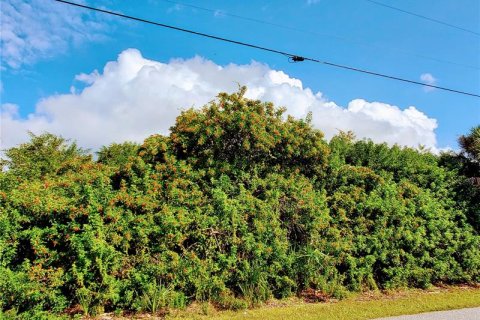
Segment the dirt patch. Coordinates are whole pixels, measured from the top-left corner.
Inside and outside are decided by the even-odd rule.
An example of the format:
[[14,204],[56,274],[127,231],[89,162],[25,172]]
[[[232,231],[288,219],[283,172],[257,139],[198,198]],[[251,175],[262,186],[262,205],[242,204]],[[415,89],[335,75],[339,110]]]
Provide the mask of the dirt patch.
[[300,294],[300,296],[305,302],[310,303],[325,302],[329,301],[329,296],[322,291],[310,288],[303,290]]

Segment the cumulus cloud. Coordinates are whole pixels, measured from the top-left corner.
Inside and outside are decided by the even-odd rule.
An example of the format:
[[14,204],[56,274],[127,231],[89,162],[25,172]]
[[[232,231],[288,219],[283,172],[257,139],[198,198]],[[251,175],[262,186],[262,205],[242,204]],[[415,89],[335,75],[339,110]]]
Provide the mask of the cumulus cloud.
[[345,108],[324,98],[321,93],[305,88],[300,80],[291,77],[281,71],[271,69],[266,65],[255,62],[245,65],[231,65],[221,66],[199,57],[186,60],[179,59],[164,63],[147,59],[136,49],[128,49],[120,54],[117,60],[106,63],[102,72],[96,71],[76,76],[77,80],[82,82],[82,90],[72,89],[70,93],[51,96],[38,102],[35,112],[24,118],[18,117],[18,107],[10,104],[2,106],[1,117],[3,147],[9,147],[27,139],[27,129],[37,134],[46,131],[77,140],[81,146],[96,149],[111,142],[140,141],[155,133],[167,134],[182,108],[200,107],[213,100],[219,92],[235,92],[239,84],[248,86],[247,97],[272,102],[279,106],[286,106],[288,114],[298,117],[304,117],[311,111],[313,125],[322,130],[329,139],[340,130],[353,130],[359,138],[370,138],[377,142],[394,143],[416,147],[421,144],[436,151],[436,137],[434,132],[437,122],[411,105],[405,109],[379,102],[370,102],[360,99],[353,100]]
[[[435,85],[437,84],[437,80],[432,74],[428,73],[422,73],[420,77],[421,81],[422,81],[426,84],[431,85]],[[436,89],[428,86],[424,86],[424,91],[429,92],[434,90]]]
[[7,0],[2,2],[2,8],[0,12],[1,27],[0,42],[2,69],[8,68],[18,68],[25,64],[31,64],[41,59],[48,58],[66,51],[70,45],[77,45],[89,41],[97,41],[103,39],[106,27],[104,23],[94,22],[92,13],[51,1],[39,0]]

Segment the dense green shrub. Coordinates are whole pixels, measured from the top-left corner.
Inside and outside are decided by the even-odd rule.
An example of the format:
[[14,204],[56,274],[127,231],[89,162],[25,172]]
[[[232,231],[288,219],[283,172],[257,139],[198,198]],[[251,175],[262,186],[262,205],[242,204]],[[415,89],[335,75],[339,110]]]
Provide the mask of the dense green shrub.
[[469,134],[460,136],[458,141],[461,148],[458,154],[451,152],[441,154],[439,161],[442,166],[447,168],[456,174],[456,178],[453,183],[454,193],[454,197],[457,207],[464,211],[469,223],[474,227],[478,234],[480,234],[480,144],[480,126],[473,127]]
[[0,175],[0,304],[2,312],[10,317],[43,318],[70,310],[91,314],[119,310],[162,312],[169,308],[182,308],[192,301],[209,302],[220,308],[241,309],[258,304],[272,297],[284,298],[312,288],[327,296],[342,297],[349,290],[408,287],[427,287],[434,283],[480,282],[480,239],[467,215],[478,210],[469,194],[477,189],[461,189],[457,183],[462,175],[457,162],[408,148],[355,140],[352,134],[343,132],[327,143],[320,131],[313,129],[308,121],[287,117],[271,104],[244,98],[243,87],[237,94],[219,94],[218,100],[199,110],[188,109],[179,116],[169,136],[153,135],[139,146],[132,143],[114,144],[100,150],[96,162],[82,150],[62,138],[47,134],[32,137],[30,142],[6,151],[5,169]]

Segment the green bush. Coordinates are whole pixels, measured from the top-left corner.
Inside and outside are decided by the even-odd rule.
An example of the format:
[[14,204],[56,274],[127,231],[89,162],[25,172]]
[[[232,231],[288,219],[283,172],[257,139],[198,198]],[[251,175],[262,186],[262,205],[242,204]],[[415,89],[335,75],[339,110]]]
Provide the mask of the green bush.
[[96,162],[82,150],[62,138],[47,134],[32,137],[30,142],[7,150],[2,165],[9,169],[0,172],[0,304],[3,317],[31,319],[62,317],[70,309],[91,315],[122,310],[158,313],[173,308],[182,308],[194,301],[224,309],[236,310],[258,305],[271,298],[283,298],[310,290],[341,299],[349,291],[411,287],[425,288],[436,283],[480,282],[480,237],[475,230],[478,205],[474,200],[477,190],[460,182],[465,180],[460,165],[455,159],[406,148],[355,140],[351,133],[341,133],[327,143],[320,131],[312,128],[309,121],[287,117],[271,104],[245,98],[243,89],[231,95],[220,94],[217,100],[199,110],[188,109],[179,116],[169,136],[153,135],[140,146],[131,143],[115,144],[101,149]]

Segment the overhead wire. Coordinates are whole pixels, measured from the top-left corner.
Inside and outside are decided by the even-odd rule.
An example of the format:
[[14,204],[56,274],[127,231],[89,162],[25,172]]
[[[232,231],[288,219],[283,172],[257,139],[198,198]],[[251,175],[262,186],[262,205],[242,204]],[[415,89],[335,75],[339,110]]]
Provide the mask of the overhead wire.
[[310,30],[287,25],[268,21],[249,17],[228,12],[224,10],[213,9],[191,4],[181,2],[172,0],[160,0],[162,1],[180,6],[199,10],[212,13],[215,15],[230,17],[241,20],[262,24],[268,25],[301,33],[305,33],[318,36],[331,38],[356,45],[395,52],[405,55],[414,56],[418,58],[434,61],[440,63],[450,64],[470,69],[480,70],[480,66],[476,66],[438,58],[425,55],[403,49],[396,48],[388,46],[383,46],[377,44],[373,45],[357,39],[352,39],[347,37],[318,32]]
[[243,46],[277,54],[283,55],[295,62],[306,61],[310,61],[334,67],[357,72],[395,80],[418,85],[424,86],[455,93],[480,98],[480,94],[473,93],[434,85],[389,75],[349,66],[307,57],[287,52],[266,47],[252,44],[245,42],[230,39],[201,32],[174,26],[124,14],[77,3],[64,0],[52,0],[57,2],[82,8],[94,11],[116,16],[153,25],[162,27],[187,33],[208,38]]
[[478,32],[458,26],[433,18],[423,15],[419,14],[409,11],[393,6],[378,1],[372,0],[364,0],[371,3],[373,3],[372,4],[384,7],[413,16],[439,24],[460,30],[469,33],[479,36],[480,36],[480,32]]

